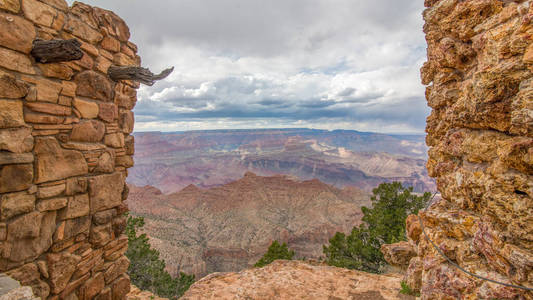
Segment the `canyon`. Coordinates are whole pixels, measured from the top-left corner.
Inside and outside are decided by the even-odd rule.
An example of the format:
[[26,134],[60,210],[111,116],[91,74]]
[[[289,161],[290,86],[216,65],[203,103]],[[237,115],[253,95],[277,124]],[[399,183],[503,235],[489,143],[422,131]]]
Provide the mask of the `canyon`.
[[217,187],[203,190],[191,184],[179,192],[166,195],[156,188],[148,186],[142,187],[130,186],[128,205],[132,214],[144,217],[145,221],[144,231],[150,238],[150,243],[161,252],[161,257],[167,262],[167,270],[174,276],[180,272],[193,273],[198,279],[212,272],[238,271],[252,266],[265,252],[273,240],[287,243],[291,249],[295,251],[298,258],[319,258],[322,254],[322,247],[337,231],[348,232],[359,223],[362,216],[361,206],[370,204],[368,193],[353,187],[341,189],[323,183],[318,180],[298,181],[280,175],[276,176],[264,177],[248,172],[239,180]]
[[166,193],[177,192],[191,184],[205,188],[213,187],[239,179],[248,171],[265,176],[280,174],[288,175],[300,180],[318,179],[323,182],[340,188],[351,186],[370,191],[382,182],[400,181],[406,186],[413,186],[416,192],[435,191],[435,183],[428,175],[425,168],[426,158],[426,148],[423,135],[391,135],[343,130],[332,131],[308,129],[252,129],[248,130],[221,130],[168,133],[152,132],[135,133],[135,165],[129,172],[127,182],[138,186],[151,185]]

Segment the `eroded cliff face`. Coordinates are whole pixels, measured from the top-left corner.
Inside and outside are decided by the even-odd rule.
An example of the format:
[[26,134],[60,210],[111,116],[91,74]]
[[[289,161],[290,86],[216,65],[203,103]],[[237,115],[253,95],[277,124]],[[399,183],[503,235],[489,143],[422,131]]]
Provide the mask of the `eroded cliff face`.
[[[124,182],[127,174],[126,168],[132,167],[133,139],[130,135],[133,127],[133,115],[131,111],[136,101],[136,82],[112,82],[105,73],[110,65],[139,65],[141,59],[135,55],[136,46],[128,41],[130,34],[125,22],[112,12],[76,3],[70,9],[64,0],[0,0],[0,271],[33,288],[35,295],[45,299],[123,299],[129,290],[130,282],[126,272],[129,262],[124,255],[128,239],[122,234],[126,223],[123,213],[128,209],[122,201],[128,196]],[[76,38],[81,42],[83,56],[80,60],[61,63],[37,64],[30,54],[33,40],[67,39]]]
[[[430,176],[435,177],[442,199],[427,212],[421,214],[429,236],[450,258],[469,271],[499,281],[533,287],[533,42],[533,7],[531,1],[472,0],[468,1],[450,0],[426,1],[424,32],[428,43],[428,60],[421,69],[423,83],[428,84],[426,97],[433,110],[427,121],[429,160],[427,165]],[[407,220],[408,236],[418,255],[410,260],[406,278],[411,287],[421,290],[423,299],[533,299],[532,293],[476,279],[454,268],[442,258],[421,233],[417,218],[412,216]]]

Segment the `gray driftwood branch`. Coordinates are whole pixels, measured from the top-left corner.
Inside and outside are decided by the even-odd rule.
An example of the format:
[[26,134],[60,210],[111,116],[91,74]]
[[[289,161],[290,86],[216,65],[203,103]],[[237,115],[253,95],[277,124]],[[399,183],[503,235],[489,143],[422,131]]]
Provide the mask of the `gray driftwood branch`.
[[165,78],[173,71],[174,67],[169,68],[164,70],[159,74],[154,74],[147,68],[138,67],[134,66],[111,66],[108,70],[108,74],[111,79],[115,81],[124,80],[129,80],[138,81],[146,85],[151,86],[157,81]]
[[37,39],[33,41],[33,46],[31,54],[37,62],[44,63],[63,62],[82,59],[83,53],[80,48],[81,44],[77,39],[61,40],[51,40],[47,41],[45,40]]

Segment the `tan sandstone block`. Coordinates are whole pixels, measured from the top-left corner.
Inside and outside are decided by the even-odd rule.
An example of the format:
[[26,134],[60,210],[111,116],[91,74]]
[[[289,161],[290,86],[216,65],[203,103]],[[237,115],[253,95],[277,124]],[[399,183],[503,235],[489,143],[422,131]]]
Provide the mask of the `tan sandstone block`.
[[69,116],[73,113],[71,107],[60,105],[49,103],[33,102],[29,102],[25,104],[26,107],[36,112],[40,112],[54,115],[65,116]]
[[4,152],[0,152],[0,165],[15,164],[31,163],[34,161],[33,154],[31,153],[16,153]]
[[29,76],[22,76],[21,79],[27,82],[35,84],[36,92],[36,100],[41,101],[53,103],[57,103],[59,95],[63,87],[60,83],[50,80],[42,78]]
[[58,210],[63,208],[67,205],[68,201],[68,198],[64,197],[59,197],[57,198],[53,198],[45,200],[42,200],[37,203],[37,210],[41,212],[48,211],[53,211]]
[[91,211],[92,213],[109,209],[118,206],[123,202],[121,196],[124,186],[124,179],[122,174],[118,172],[113,174],[96,176],[89,179],[89,193],[91,205]]
[[22,0],[22,8],[25,16],[32,21],[37,24],[42,25],[47,27],[51,27],[53,21],[57,14],[58,13],[56,9],[50,6],[38,1],[34,0]]
[[90,210],[90,204],[88,194],[82,194],[80,195],[76,195],[68,199],[68,203],[66,207],[59,213],[59,217],[61,220],[70,219],[74,218],[81,217],[88,215]]
[[49,63],[45,64],[37,64],[40,69],[43,75],[47,77],[57,78],[65,80],[70,80],[72,77],[74,73],[72,69],[65,64],[61,63]]
[[107,72],[109,68],[112,64],[111,61],[102,56],[98,56],[96,60],[96,70],[97,70],[105,74],[107,74]]
[[99,106],[99,112],[98,117],[103,120],[107,122],[112,122],[118,118],[118,106],[113,103],[100,103]]
[[76,96],[76,91],[77,87],[76,83],[68,81],[62,81],[61,86],[62,86],[61,93],[63,95],[74,97]]
[[0,193],[12,192],[17,191],[21,191],[31,187],[33,179],[33,164],[18,164],[14,165],[10,165],[0,166]]
[[43,215],[39,212],[32,212],[15,219],[14,221],[8,224],[8,239],[13,239],[34,238],[39,236],[41,223]]
[[114,52],[119,52],[121,47],[120,42],[116,39],[112,37],[109,36],[105,36],[101,43],[101,47],[109,51]]
[[37,197],[43,199],[41,198],[46,198],[55,197],[61,195],[66,189],[66,185],[65,183],[61,183],[61,184],[49,186],[45,186],[39,187],[38,191],[37,192]]
[[106,101],[111,101],[113,92],[111,82],[104,76],[96,72],[92,71],[85,71],[75,76],[75,81],[77,85],[76,92],[77,96],[83,96],[88,97],[94,99]]
[[66,1],[62,0],[40,0],[40,1],[63,11],[65,11],[68,9],[68,5]]
[[130,262],[129,262],[128,258],[124,257],[122,257],[122,258],[116,261],[108,268],[104,274],[106,283],[110,283],[111,282],[127,271]]
[[103,290],[105,286],[105,282],[103,273],[99,272],[87,281],[80,289],[80,293],[81,295],[80,300],[91,300]]
[[51,284],[52,292],[55,294],[59,293],[65,289],[76,269],[76,265],[81,259],[80,257],[66,252],[58,254],[54,253],[47,255],[47,259],[49,278]]
[[130,282],[130,278],[125,274],[123,276],[116,280],[113,284],[112,291],[113,289],[113,299],[124,299],[129,291],[130,291],[131,286]]
[[94,102],[83,100],[76,98],[75,98],[73,102],[74,107],[80,112],[82,118],[91,119],[96,118],[98,115],[99,109],[98,105]]
[[0,196],[0,201],[1,213],[0,215],[2,220],[6,220],[18,215],[25,213],[29,213],[35,209],[35,195],[28,194],[27,192],[20,192],[16,193],[5,194]]
[[15,51],[3,48],[0,48],[0,66],[8,69],[23,73],[31,74],[35,74],[35,70],[33,68],[31,60],[25,55]]
[[74,125],[70,137],[71,141],[84,142],[100,142],[104,136],[105,132],[105,125],[101,121],[95,120],[86,120]]
[[108,146],[115,148],[120,148],[124,147],[124,135],[121,133],[111,133],[113,134],[109,134],[105,135],[104,139],[104,143]]
[[64,117],[42,114],[38,113],[34,113],[27,111],[24,115],[24,117],[25,121],[29,123],[46,124],[62,124],[65,119]]
[[33,147],[33,142],[34,140],[31,134],[32,129],[28,127],[22,127],[16,128],[4,129],[0,130],[0,150],[3,150],[15,153],[22,153],[31,151]]
[[120,114],[119,120],[119,124],[123,132],[128,134],[133,132],[134,120],[134,116],[132,111],[125,111]]
[[533,43],[531,43],[528,47],[523,57],[523,62],[529,64],[533,64]]
[[11,49],[20,51],[24,53],[29,53],[32,48],[32,43],[36,36],[34,25],[30,22],[21,17],[9,14],[0,13],[0,28],[3,28],[0,31],[0,45]]
[[93,44],[95,44],[99,42],[103,39],[103,35],[99,32],[92,28],[87,24],[74,17],[70,17],[68,21],[64,28],[64,30],[71,33],[75,36],[80,38]]
[[25,82],[18,80],[11,76],[5,75],[0,76],[0,98],[8,98],[13,99],[24,98],[28,93],[28,86]]
[[41,137],[36,139],[35,147],[34,151],[36,156],[36,183],[40,183],[57,180],[79,175],[85,175],[88,171],[88,167],[84,157],[80,152],[73,150],[66,150],[61,148],[57,140],[51,137]]
[[22,107],[22,101],[16,100],[6,100],[0,99],[0,128],[20,127],[25,125]]
[[0,1],[0,8],[3,9],[10,11],[14,13],[18,13],[20,10],[20,1],[18,0],[4,0]]

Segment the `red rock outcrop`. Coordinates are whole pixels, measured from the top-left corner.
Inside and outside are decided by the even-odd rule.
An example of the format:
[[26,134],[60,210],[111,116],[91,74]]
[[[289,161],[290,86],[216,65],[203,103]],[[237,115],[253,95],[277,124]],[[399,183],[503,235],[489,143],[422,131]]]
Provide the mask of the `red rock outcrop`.
[[348,232],[359,223],[362,215],[360,206],[370,204],[368,194],[358,189],[352,188],[342,190],[315,180],[301,182],[288,179],[284,176],[262,177],[248,172],[242,179],[222,186],[203,190],[191,185],[177,193],[165,195],[153,187],[139,188],[131,185],[128,203],[132,214],[144,216],[146,223],[143,230],[149,235],[151,244],[160,251],[167,264],[167,268],[172,275],[177,275],[179,271],[195,274],[197,279],[209,273],[224,271],[238,271],[251,266],[263,255],[273,240],[285,242],[297,253],[298,257],[317,258],[322,255],[322,247],[337,231]]
[[[470,272],[495,280],[533,288],[533,67],[533,1],[459,0],[424,1],[427,7],[424,13],[426,38],[428,43],[428,60],[421,69],[423,84],[429,84],[426,94],[429,106],[433,109],[427,121],[427,143],[430,147],[427,167],[431,177],[435,177],[443,199],[426,212],[420,213],[429,236],[448,257]],[[418,255],[411,259],[406,280],[411,287],[421,291],[422,299],[533,299],[533,293],[484,281],[465,274],[447,263],[421,233],[417,218],[413,216],[407,219],[408,236]]]
[[[129,261],[124,255],[128,241],[122,233],[125,222],[123,213],[127,209],[123,201],[127,196],[125,180],[133,151],[126,149],[126,143],[134,143],[131,136],[133,119],[129,117],[136,99],[137,84],[133,82],[112,82],[106,74],[108,66],[125,62],[139,64],[139,57],[135,55],[136,46],[128,42],[129,31],[124,21],[111,12],[76,2],[70,8],[64,0],[0,0],[0,270],[27,286],[31,286],[35,295],[43,299],[124,299],[130,287],[129,277],[125,274]],[[75,38],[81,42],[82,60],[53,63],[36,63],[30,54],[33,40],[71,39]],[[119,45],[120,49],[111,49],[105,46],[110,40]]]
[[393,274],[385,275],[379,275],[322,265],[313,265],[299,261],[278,260],[262,268],[254,268],[235,273],[217,273],[211,274],[194,283],[181,299],[188,300],[211,299],[298,299],[320,300],[341,299],[375,300],[394,299],[416,299],[412,297],[399,294],[401,276]]

